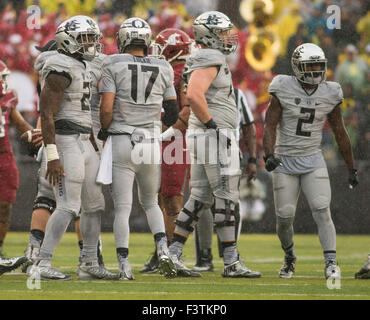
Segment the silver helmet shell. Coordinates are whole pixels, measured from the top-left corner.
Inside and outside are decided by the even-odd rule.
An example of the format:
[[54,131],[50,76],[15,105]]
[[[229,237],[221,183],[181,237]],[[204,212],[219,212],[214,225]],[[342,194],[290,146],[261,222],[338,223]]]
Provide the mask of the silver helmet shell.
[[60,24],[55,33],[55,39],[57,46],[57,50],[60,51],[71,54],[77,53],[81,55],[82,59],[90,61],[94,59],[98,54],[99,48],[99,41],[102,37],[99,27],[93,19],[87,16],[78,15],[80,16],[74,16]]
[[[312,43],[304,43],[296,48],[293,53],[291,59],[291,63],[293,71],[298,80],[302,82],[307,84],[316,85],[326,80],[327,60],[324,53],[322,49],[316,45]],[[312,69],[313,64],[315,66],[320,66],[320,69]]]
[[236,50],[238,42],[238,38],[237,35],[224,34],[228,31],[230,33],[234,26],[226,15],[220,12],[216,11],[208,11],[198,16],[195,20],[193,24],[194,40],[199,44],[203,44],[207,47],[220,50],[222,53],[227,55],[234,52]]
[[144,46],[146,53],[151,43],[152,32],[150,27],[148,23],[144,20],[140,18],[134,17],[126,20],[121,24],[119,30],[117,34],[117,46],[120,53],[124,53],[127,46],[132,45]]

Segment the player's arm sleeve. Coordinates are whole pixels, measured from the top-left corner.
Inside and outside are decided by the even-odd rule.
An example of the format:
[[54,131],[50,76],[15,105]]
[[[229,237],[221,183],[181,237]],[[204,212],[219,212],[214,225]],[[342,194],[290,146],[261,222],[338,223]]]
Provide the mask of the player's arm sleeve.
[[176,123],[178,116],[179,111],[178,104],[176,99],[168,99],[163,101],[163,105],[162,105],[165,112],[163,118],[162,116],[162,120],[163,124],[169,127]]
[[104,61],[102,68],[101,84],[100,87],[99,92],[101,93],[108,92],[112,93],[116,93],[116,88],[115,79],[113,75],[112,69],[112,65],[110,61],[108,56]]
[[252,113],[250,109],[246,98],[244,94],[241,90],[237,89],[238,91],[238,98],[237,102],[238,106],[238,109],[240,113],[241,125],[243,126],[247,126],[253,123],[254,123],[254,118]]

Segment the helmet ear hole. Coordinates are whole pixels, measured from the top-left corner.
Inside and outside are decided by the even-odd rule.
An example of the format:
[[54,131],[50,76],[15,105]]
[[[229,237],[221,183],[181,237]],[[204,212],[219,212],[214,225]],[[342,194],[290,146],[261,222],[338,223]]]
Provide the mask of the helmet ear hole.
[[70,44],[69,40],[64,40],[64,42],[67,46],[68,45]]

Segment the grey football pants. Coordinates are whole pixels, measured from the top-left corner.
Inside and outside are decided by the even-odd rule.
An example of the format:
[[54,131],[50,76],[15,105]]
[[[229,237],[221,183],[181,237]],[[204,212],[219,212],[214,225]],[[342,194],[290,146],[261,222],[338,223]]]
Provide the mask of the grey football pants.
[[131,158],[139,148],[144,147],[144,153],[147,151],[160,155],[160,146],[158,142],[153,143],[147,142],[139,143],[133,148],[129,135],[116,135],[112,137],[112,155],[113,159],[112,168],[112,196],[114,204],[114,220],[113,229],[117,248],[129,248],[129,219],[133,201],[132,196],[134,180],[137,182],[139,201],[146,214],[150,230],[153,235],[157,233],[165,233],[165,229],[163,215],[158,203],[158,193],[160,185],[161,175],[161,170],[160,163],[138,163]]
[[54,187],[54,192],[56,200],[56,209],[46,225],[45,237],[40,252],[40,259],[51,259],[55,249],[67,228],[72,218],[76,217],[82,208],[82,212],[80,226],[82,234],[84,246],[82,255],[88,256],[95,260],[97,255],[96,251],[100,232],[100,217],[104,210],[105,204],[101,188],[95,181],[99,165],[99,156],[95,151],[89,139],[90,134],[60,135],[56,134],[55,139],[59,155],[65,174],[60,183]]
[[301,190],[302,190],[310,207],[314,219],[318,228],[319,238],[324,251],[334,251],[336,247],[336,234],[335,227],[331,218],[330,210],[331,192],[330,183],[328,173],[326,168],[320,168],[305,174],[293,175],[273,172],[272,175],[275,210],[277,217],[277,232],[284,249],[293,243],[293,222],[295,215],[298,198]]

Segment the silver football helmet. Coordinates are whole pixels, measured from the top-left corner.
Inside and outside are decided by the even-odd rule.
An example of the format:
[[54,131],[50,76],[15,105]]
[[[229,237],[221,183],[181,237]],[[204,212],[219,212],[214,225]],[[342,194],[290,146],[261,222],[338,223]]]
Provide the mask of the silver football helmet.
[[57,29],[55,36],[55,40],[57,44],[57,50],[72,54],[77,53],[81,55],[82,59],[90,61],[96,57],[101,49],[101,45],[98,40],[102,38],[102,34],[96,22],[91,17],[80,15],[79,16],[75,16],[63,22]]
[[304,43],[296,48],[293,53],[291,59],[291,63],[293,71],[298,80],[304,83],[315,85],[325,81],[326,77],[327,65],[327,60],[324,53],[322,49],[316,45],[312,43]]
[[151,43],[152,32],[150,27],[148,23],[144,20],[140,18],[134,17],[126,20],[121,24],[118,32],[117,33],[117,46],[120,53],[124,53],[127,46],[132,45],[145,46],[145,54],[149,53],[148,52],[148,48],[150,47]]
[[238,39],[237,35],[230,35],[232,28],[233,30],[233,25],[228,17],[224,14],[220,12],[216,11],[209,11],[202,14],[196,18],[193,24],[193,28],[194,36],[196,43],[205,45],[211,48],[220,50],[224,54],[229,54],[235,51],[238,43]]

